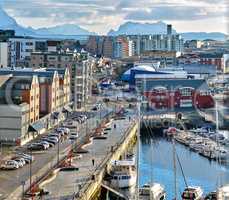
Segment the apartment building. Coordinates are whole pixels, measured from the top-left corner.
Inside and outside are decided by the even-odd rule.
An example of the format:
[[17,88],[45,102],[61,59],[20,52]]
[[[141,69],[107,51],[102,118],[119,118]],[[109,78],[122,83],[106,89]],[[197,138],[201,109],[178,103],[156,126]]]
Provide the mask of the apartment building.
[[[70,101],[71,103],[71,88],[70,90],[71,80],[70,82],[71,78],[70,73],[68,68],[63,69],[49,68],[45,70],[51,72],[55,72],[55,70],[58,74],[59,84],[59,107],[63,107],[69,104]],[[54,87],[55,87],[54,83],[53,86]],[[55,84],[57,84],[56,82]]]
[[14,38],[9,38],[8,42],[9,46],[9,55],[10,67],[14,68],[17,67],[28,67],[28,65],[30,58],[32,52],[40,50],[45,50],[46,48],[46,40],[44,39],[31,38],[23,37],[16,37]]
[[95,60],[93,57],[89,56],[87,52],[81,51],[80,53],[72,52],[33,52],[31,55],[30,66],[35,69],[42,67],[44,67],[48,70],[53,68],[58,70],[67,69],[69,70],[70,81],[71,95],[71,100],[79,103],[74,103],[77,104],[76,108],[80,109],[85,103],[90,96],[91,88],[91,83],[92,69],[95,64]]
[[177,65],[178,63],[178,59],[177,59],[179,55],[176,51],[165,51],[156,50],[152,51],[146,51],[141,54],[141,60],[150,60],[154,62],[158,62],[160,63],[160,67],[164,67],[168,66]]
[[30,67],[35,68],[61,68],[65,67],[63,68],[69,67],[70,69],[75,60],[75,56],[76,57],[74,53],[60,52],[32,52],[31,54],[31,58],[29,64]]
[[128,41],[126,37],[120,36],[116,38],[114,44],[114,58],[124,58],[129,56],[129,50]]
[[76,73],[75,85],[74,102],[75,108],[76,110],[80,110],[84,108],[85,104],[90,98],[92,93],[91,94],[92,88],[92,81],[93,83],[92,75],[92,71],[94,64],[94,60],[92,57],[91,59],[83,60],[78,62],[77,64],[75,73]]
[[[18,130],[16,135],[20,135],[19,138],[15,136],[13,142],[18,141],[22,142],[31,137],[30,132],[34,132],[41,133],[48,128],[53,126],[56,122],[53,118],[53,114],[58,113],[58,118],[62,119],[63,115],[62,112],[65,106],[69,106],[70,102],[70,75],[68,69],[57,70],[53,69],[48,70],[44,69],[39,69],[37,70],[25,68],[16,68],[12,70],[11,68],[0,68],[0,104],[5,110],[9,106],[9,110],[16,109],[17,111],[16,116],[13,116],[13,112],[10,112],[9,115],[1,113],[0,118],[6,117],[5,124],[0,123],[0,138],[3,136],[5,137],[4,141],[11,139],[1,132],[1,131],[6,129],[5,125],[9,124],[10,130],[13,129]],[[15,129],[14,125],[10,125],[14,118],[17,122],[18,128]]]
[[6,42],[0,42],[0,67],[8,67],[8,43]]

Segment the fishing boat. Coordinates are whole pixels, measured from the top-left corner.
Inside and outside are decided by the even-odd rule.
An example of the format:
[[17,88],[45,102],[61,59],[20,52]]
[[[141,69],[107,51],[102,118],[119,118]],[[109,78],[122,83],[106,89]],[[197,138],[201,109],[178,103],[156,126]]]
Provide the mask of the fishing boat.
[[143,185],[139,190],[139,200],[165,200],[166,198],[166,193],[163,186],[158,183],[153,183],[152,185],[148,184]]
[[183,191],[181,198],[182,196],[182,200],[201,200],[203,195],[203,190],[199,187],[191,187],[189,186],[185,188],[184,193]]

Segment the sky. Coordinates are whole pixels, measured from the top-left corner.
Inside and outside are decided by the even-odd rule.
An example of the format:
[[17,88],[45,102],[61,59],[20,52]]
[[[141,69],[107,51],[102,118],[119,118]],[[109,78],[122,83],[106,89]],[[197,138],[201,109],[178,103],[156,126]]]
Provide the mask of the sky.
[[227,33],[228,21],[229,15],[227,9],[229,2],[228,0],[0,0],[0,4],[9,15],[15,18],[18,23],[26,27],[30,26],[34,28],[47,27],[63,24],[76,24],[93,32],[101,34],[106,34],[111,29],[117,30],[118,26],[127,21],[142,22],[140,23],[162,21],[172,24],[178,32],[196,32],[200,31],[209,32],[222,32]]

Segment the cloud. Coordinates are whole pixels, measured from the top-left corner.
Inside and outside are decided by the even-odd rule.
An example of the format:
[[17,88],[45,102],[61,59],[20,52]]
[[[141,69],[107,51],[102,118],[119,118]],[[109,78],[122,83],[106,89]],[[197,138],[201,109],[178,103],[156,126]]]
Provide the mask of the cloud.
[[8,13],[25,26],[34,26],[36,27],[49,26],[66,23],[74,23],[78,25],[85,25],[87,29],[94,28],[90,31],[108,32],[107,28],[117,28],[118,23],[122,23],[128,20],[135,21],[147,21],[149,22],[157,20],[168,20],[179,21],[183,20],[189,22],[192,20],[198,21],[207,19],[211,20],[214,27],[214,18],[223,16],[226,12],[226,4],[227,0],[0,0],[1,5],[5,8]]
[[194,20],[198,20],[222,16],[224,13],[209,9],[206,8],[185,6],[176,6],[178,7],[170,6],[168,7],[162,6],[154,8],[153,8],[149,10],[140,10],[131,12],[124,18],[127,20],[135,20],[139,21],[152,20],[188,20],[186,21]]

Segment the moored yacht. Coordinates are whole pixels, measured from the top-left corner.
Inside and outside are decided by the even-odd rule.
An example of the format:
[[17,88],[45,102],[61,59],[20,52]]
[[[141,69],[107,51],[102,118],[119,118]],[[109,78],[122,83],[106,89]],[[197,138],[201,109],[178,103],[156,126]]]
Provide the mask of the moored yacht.
[[117,188],[128,188],[136,184],[137,175],[135,165],[135,161],[131,159],[129,160],[116,160],[112,162],[112,170],[110,174],[111,176],[111,185],[112,185]]
[[182,194],[182,200],[201,200],[203,195],[203,190],[199,187],[187,187]]
[[224,186],[218,189],[217,192],[217,200],[225,200],[229,199],[229,185],[225,185],[227,186]]
[[139,200],[165,200],[166,198],[166,193],[163,186],[158,183],[153,183],[152,185],[146,184],[142,186],[139,190]]

